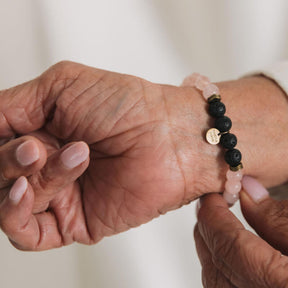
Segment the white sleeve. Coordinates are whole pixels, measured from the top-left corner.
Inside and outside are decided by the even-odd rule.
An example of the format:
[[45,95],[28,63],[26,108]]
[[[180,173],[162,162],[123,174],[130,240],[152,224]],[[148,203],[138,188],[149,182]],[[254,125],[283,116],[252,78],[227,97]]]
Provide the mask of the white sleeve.
[[262,69],[260,69],[251,73],[248,74],[250,75],[261,74],[265,76],[274,80],[286,93],[288,96],[288,61],[282,61],[284,62],[279,62]]

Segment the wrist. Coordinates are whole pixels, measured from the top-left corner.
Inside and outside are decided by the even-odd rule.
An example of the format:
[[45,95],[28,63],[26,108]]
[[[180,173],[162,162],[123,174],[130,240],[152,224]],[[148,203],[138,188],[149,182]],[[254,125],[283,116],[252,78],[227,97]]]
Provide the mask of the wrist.
[[[242,153],[243,157],[244,173],[256,177],[266,186],[273,186],[285,182],[288,177],[288,166],[285,161],[288,138],[285,132],[288,128],[287,98],[285,94],[273,81],[261,76],[257,76],[231,81],[218,83],[222,97],[227,109],[226,115],[231,118],[233,123],[231,130],[238,138],[237,146]],[[228,167],[224,160],[224,152],[219,145],[214,146],[207,143],[204,136],[207,130],[213,126],[213,119],[207,114],[207,105],[198,91],[192,88],[163,86],[163,94],[165,98],[167,114],[169,115],[170,134],[174,144],[174,149],[185,184],[185,201],[192,200],[205,193],[214,192],[220,192],[224,191],[225,175]]]
[[181,171],[184,183],[184,202],[188,202],[195,199],[208,192],[221,192],[224,188],[224,179],[227,168],[225,164],[221,149],[218,145],[211,145],[204,140],[206,131],[213,126],[213,120],[209,115],[207,109],[207,104],[198,90],[190,87],[181,87],[163,86],[163,97],[165,98],[167,115],[169,115],[170,137],[172,139],[174,151]]
[[243,78],[235,81],[223,82],[218,84],[222,95],[225,100],[227,111],[227,115],[232,117],[233,125],[232,130],[238,137],[239,141],[237,145],[242,152],[244,168],[244,173],[256,177],[267,187],[278,185],[284,183],[288,178],[287,170],[288,166],[285,161],[288,138],[286,132],[288,128],[287,98],[284,92],[274,81],[262,76],[253,76],[255,77]]

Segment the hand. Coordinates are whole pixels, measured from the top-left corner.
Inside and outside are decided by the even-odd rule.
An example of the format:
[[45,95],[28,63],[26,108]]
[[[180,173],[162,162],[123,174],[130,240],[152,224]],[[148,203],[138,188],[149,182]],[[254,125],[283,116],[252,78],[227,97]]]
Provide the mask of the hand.
[[[141,224],[176,206],[180,206],[189,199],[184,194],[184,181],[170,137],[170,129],[160,85],[156,85],[134,77],[116,74],[87,67],[73,63],[61,63],[52,68],[37,79],[1,93],[2,107],[2,121],[0,125],[1,137],[6,138],[18,134],[34,133],[34,137],[39,137],[38,129],[41,129],[42,136],[55,139],[56,152],[62,145],[72,141],[83,140],[89,144],[91,161],[87,171],[76,181],[72,181],[70,176],[59,172],[45,177],[45,184],[59,182],[59,176],[70,184],[68,188],[62,185],[47,193],[47,187],[43,187],[43,174],[58,166],[55,157],[36,174],[29,175],[29,185],[20,201],[14,209],[8,194],[4,200],[1,211],[1,226],[16,247],[27,250],[42,250],[69,244],[73,241],[89,244],[97,242],[105,235],[111,235]],[[59,157],[64,148],[57,153]],[[21,219],[17,223],[14,219]]]
[[[194,89],[155,84],[135,77],[100,70],[70,62],[64,62],[56,65],[34,80],[13,88],[0,92],[0,137],[5,139],[16,135],[23,135],[33,132],[35,138],[39,132],[45,138],[53,139],[55,152],[72,141],[85,141],[90,147],[90,164],[81,177],[75,180],[66,173],[66,184],[77,188],[68,191],[63,188],[48,193],[37,184],[39,176],[44,172],[54,170],[43,167],[35,175],[28,176],[32,192],[25,193],[14,212],[14,219],[28,219],[28,215],[50,212],[54,221],[48,221],[45,229],[50,229],[56,233],[54,239],[44,237],[48,234],[37,226],[40,234],[18,228],[25,227],[24,223],[11,227],[4,214],[2,221],[10,238],[15,230],[34,235],[29,243],[21,243],[20,235],[17,241],[20,249],[39,250],[68,244],[74,241],[85,243],[95,243],[105,236],[115,234],[146,222],[168,211],[179,207],[210,191],[223,191],[224,175],[227,169],[220,152],[222,148],[206,144],[203,140],[203,133],[212,126],[211,119],[205,109],[205,102],[199,92]],[[239,147],[243,154],[246,171],[252,175],[255,170],[259,178],[266,179],[266,184],[279,184],[285,180],[288,169],[283,169],[282,153],[286,154],[286,136],[282,134],[280,142],[280,131],[287,130],[286,100],[282,91],[271,81],[260,76],[219,84],[228,112],[233,121],[233,131],[239,138]],[[260,150],[259,145],[262,135],[258,130],[263,126],[275,137],[263,142]],[[272,104],[274,113],[263,113]],[[25,202],[31,209],[18,209]],[[271,149],[271,140],[274,144],[273,148],[278,150],[277,156]],[[29,193],[35,194],[34,200],[27,200]],[[270,158],[267,164],[263,155]],[[255,169],[256,162],[262,169]],[[20,215],[20,211],[25,211],[26,215]],[[245,109],[238,109],[244,105]],[[53,180],[50,175],[47,179]]]
[[[37,131],[29,135],[12,140],[0,147],[0,225],[14,246],[23,250],[40,250],[47,249],[74,242],[74,237],[80,239],[85,243],[88,238],[84,215],[82,213],[80,188],[77,179],[85,170],[89,163],[89,149],[86,143],[82,142],[70,143],[59,148],[57,142],[52,137],[41,131]],[[70,234],[69,225],[74,225],[78,228]],[[52,210],[55,205],[58,209]],[[67,229],[62,233],[58,232]],[[73,218],[76,214],[78,218]],[[12,188],[8,187],[13,184]]]
[[247,192],[241,191],[241,206],[243,214],[248,222],[262,238],[262,239],[245,229],[238,219],[229,210],[222,197],[218,194],[204,196],[201,202],[201,207],[198,214],[198,221],[194,233],[197,250],[203,270],[202,271],[203,287],[226,287],[249,288],[288,287],[288,276],[287,272],[288,262],[288,245],[286,240],[288,236],[288,206],[287,201],[276,201],[271,199],[266,189],[252,178],[245,176],[243,180],[243,185]]

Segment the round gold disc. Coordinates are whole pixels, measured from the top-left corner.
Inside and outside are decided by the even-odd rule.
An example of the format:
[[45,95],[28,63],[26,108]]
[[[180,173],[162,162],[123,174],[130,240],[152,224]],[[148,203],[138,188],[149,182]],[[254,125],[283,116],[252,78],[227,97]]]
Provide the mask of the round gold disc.
[[207,142],[213,145],[215,145],[219,143],[220,141],[220,136],[221,138],[220,132],[219,130],[215,128],[212,128],[208,130],[206,134],[206,138]]

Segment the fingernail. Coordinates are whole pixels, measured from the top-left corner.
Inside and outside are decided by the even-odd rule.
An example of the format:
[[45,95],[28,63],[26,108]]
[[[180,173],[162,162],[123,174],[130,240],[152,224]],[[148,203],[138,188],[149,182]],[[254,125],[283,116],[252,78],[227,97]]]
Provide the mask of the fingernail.
[[78,142],[69,147],[65,150],[62,153],[60,157],[62,162],[67,168],[71,169],[76,167],[82,163],[88,158],[89,154],[89,149],[86,143],[82,142]]
[[23,176],[21,176],[21,177],[17,179],[15,183],[13,185],[9,193],[9,196],[10,200],[14,202],[14,204],[18,204],[20,201],[24,194],[27,189],[28,184],[27,179]]
[[38,146],[35,141],[31,140],[28,140],[20,145],[17,149],[16,152],[16,158],[19,163],[23,166],[27,166],[30,165],[38,160],[40,156],[40,154]]
[[249,176],[244,176],[242,180],[242,184],[244,189],[250,196],[255,203],[258,203],[265,199],[269,197],[269,193],[264,186],[255,179]]

